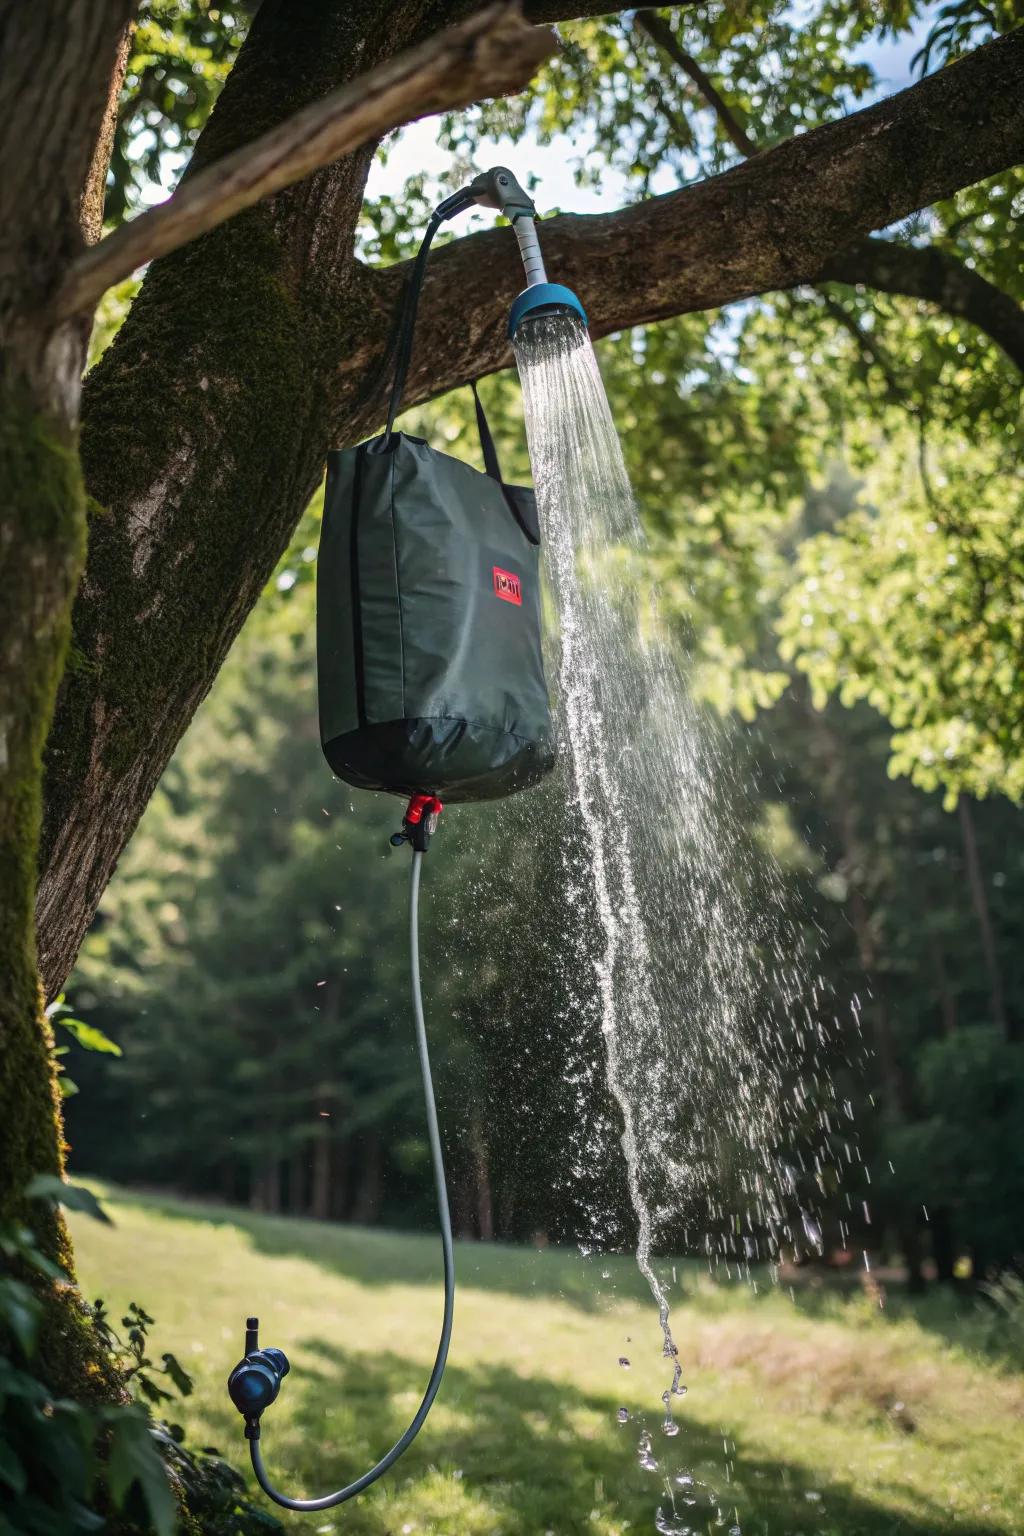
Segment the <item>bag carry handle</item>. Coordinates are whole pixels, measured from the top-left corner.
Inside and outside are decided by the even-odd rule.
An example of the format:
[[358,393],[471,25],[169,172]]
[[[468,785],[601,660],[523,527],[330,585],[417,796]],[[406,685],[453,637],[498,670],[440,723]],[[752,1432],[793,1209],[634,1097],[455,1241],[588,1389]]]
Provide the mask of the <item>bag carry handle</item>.
[[479,394],[476,379],[469,381],[474,399],[478,432],[486,473],[500,484],[504,484],[500,468],[499,460],[494,442]]
[[404,389],[411,357],[417,309],[431,243],[444,218],[435,210],[429,221],[415,259],[410,277],[404,293],[401,319],[399,327],[395,372],[389,403],[386,426],[380,452],[387,452],[390,447],[394,424]]
[[[438,217],[436,209],[427,226],[405,291],[398,334],[395,374],[390,395],[387,420],[380,448],[382,453],[389,450],[411,359],[416,317],[430,246],[443,219]],[[486,473],[503,486],[497,451],[474,379],[470,384],[473,391],[478,432]]]

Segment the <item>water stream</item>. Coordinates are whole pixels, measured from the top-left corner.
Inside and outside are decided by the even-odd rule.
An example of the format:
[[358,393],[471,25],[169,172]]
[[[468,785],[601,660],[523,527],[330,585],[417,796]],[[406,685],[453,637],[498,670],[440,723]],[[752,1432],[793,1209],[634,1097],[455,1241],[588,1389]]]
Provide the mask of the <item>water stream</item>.
[[[529,446],[545,542],[546,568],[557,610],[555,661],[560,750],[568,765],[572,811],[587,850],[565,877],[589,881],[588,904],[601,928],[596,960],[583,923],[565,942],[577,946],[580,973],[590,967],[604,1042],[607,1086],[621,1116],[621,1140],[637,1233],[637,1261],[657,1304],[664,1354],[673,1364],[663,1397],[665,1434],[674,1434],[673,1403],[686,1390],[670,1322],[669,1283],[655,1256],[662,1233],[690,1220],[712,1258],[770,1260],[801,1237],[800,1186],[817,1155],[795,1150],[795,1120],[827,1132],[828,1087],[814,1078],[815,1029],[805,1008],[797,939],[763,859],[755,871],[730,805],[741,794],[726,738],[708,730],[691,699],[640,562],[644,539],[590,337],[575,316],[553,314],[522,325],[515,342]],[[646,1431],[639,1447],[641,1464],[657,1465]],[[570,1034],[578,1020],[559,1021]]]

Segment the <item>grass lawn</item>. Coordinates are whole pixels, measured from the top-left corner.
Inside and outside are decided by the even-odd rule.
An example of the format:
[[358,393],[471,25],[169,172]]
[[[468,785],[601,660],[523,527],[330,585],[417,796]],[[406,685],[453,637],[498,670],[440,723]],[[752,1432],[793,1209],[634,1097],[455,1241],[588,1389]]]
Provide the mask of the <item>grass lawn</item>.
[[[727,1531],[738,1522],[745,1536],[878,1536],[882,1533],[983,1536],[1024,1532],[1024,1378],[984,1357],[972,1303],[936,1298],[916,1307],[897,1300],[885,1308],[859,1293],[720,1286],[687,1267],[675,1289],[673,1324],[689,1392],[678,1404],[679,1435],[663,1435],[660,1396],[669,1381],[654,1308],[630,1260],[463,1243],[456,1254],[460,1286],[450,1364],[436,1406],[413,1448],[375,1488],[337,1511],[282,1517],[289,1532],[442,1533],[446,1536],[611,1536],[660,1530]],[[225,1375],[240,1355],[245,1314],[261,1316],[261,1342],[285,1348],[293,1365],[279,1399],[264,1419],[263,1447],[272,1475],[289,1493],[323,1494],[363,1471],[390,1445],[415,1410],[432,1361],[440,1315],[440,1257],[437,1239],[273,1218],[109,1189],[102,1191],[115,1227],[73,1217],[81,1280],[89,1297],[102,1295],[115,1310],[136,1299],[154,1316],[153,1354],[172,1349],[196,1379],[196,1394],[167,1415],[184,1422],[192,1445],[214,1444],[240,1467],[248,1463],[240,1420],[224,1392]],[[641,1467],[636,1448],[646,1428],[657,1469]]]

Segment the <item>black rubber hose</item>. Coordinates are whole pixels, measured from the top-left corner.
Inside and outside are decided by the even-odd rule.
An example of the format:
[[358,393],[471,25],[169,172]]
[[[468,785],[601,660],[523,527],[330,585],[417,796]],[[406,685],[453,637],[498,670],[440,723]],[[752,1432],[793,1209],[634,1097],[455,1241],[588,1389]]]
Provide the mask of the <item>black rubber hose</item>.
[[424,1423],[438,1391],[446,1364],[453,1322],[455,1287],[453,1243],[442,1150],[430,1065],[420,977],[418,908],[422,852],[414,851],[412,858],[410,897],[410,946],[412,993],[416,1038],[423,1088],[441,1234],[444,1271],[444,1313],[440,1338],[432,1372],[420,1406],[408,1427],[387,1453],[367,1472],[339,1491],[314,1499],[294,1499],[279,1492],[270,1482],[263,1461],[259,1438],[250,1439],[251,1461],[256,1478],[263,1491],[279,1505],[290,1510],[315,1512],[341,1504],[364,1490],[390,1468],[409,1446]]

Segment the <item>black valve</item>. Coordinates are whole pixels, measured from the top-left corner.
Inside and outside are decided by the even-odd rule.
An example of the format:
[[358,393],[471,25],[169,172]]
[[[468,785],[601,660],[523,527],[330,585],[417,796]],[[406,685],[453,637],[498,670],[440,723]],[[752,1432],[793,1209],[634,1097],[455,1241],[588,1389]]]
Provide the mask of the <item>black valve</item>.
[[227,1384],[231,1400],[245,1419],[245,1434],[247,1439],[258,1439],[260,1434],[259,1421],[261,1415],[277,1398],[283,1378],[290,1371],[290,1364],[283,1351],[273,1348],[260,1349],[258,1341],[258,1318],[250,1317],[247,1321],[245,1339],[245,1356],[231,1371]]

